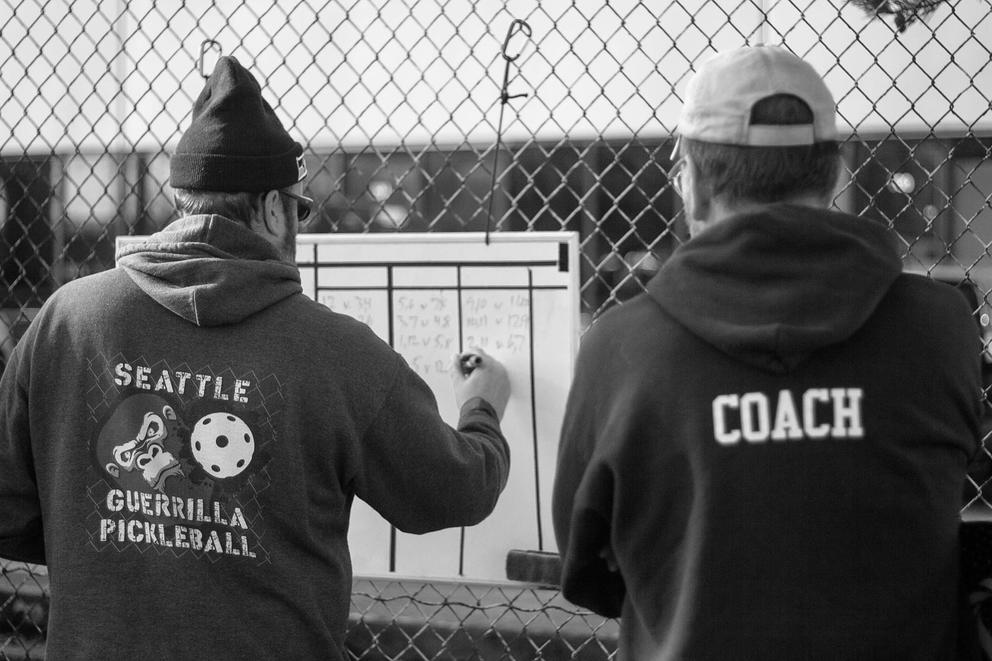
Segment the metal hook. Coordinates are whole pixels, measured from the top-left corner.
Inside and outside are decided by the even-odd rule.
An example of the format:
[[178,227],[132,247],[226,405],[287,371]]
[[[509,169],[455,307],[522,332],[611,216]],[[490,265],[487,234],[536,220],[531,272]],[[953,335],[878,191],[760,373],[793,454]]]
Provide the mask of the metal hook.
[[532,36],[532,30],[528,23],[521,19],[514,19],[511,23],[509,27],[501,49],[501,54],[503,58],[509,62],[515,61],[521,54],[523,49],[515,55],[511,56],[508,53],[509,46],[511,38],[517,33],[522,32],[529,38]]
[[532,34],[531,26],[521,19],[514,19],[509,26],[501,51],[501,55],[505,61],[503,81],[501,92],[501,104],[505,104],[511,99],[515,98],[526,97],[526,93],[510,95],[508,91],[510,64],[519,58],[523,50],[523,45],[516,54],[511,56],[507,52],[511,38],[516,34],[521,32],[529,38]]
[[205,66],[206,54],[208,50],[216,50],[218,53],[218,57],[223,55],[223,50],[219,42],[212,39],[206,39],[201,42],[199,56],[197,60],[197,67],[201,76],[205,79],[209,77],[210,73],[205,70]]

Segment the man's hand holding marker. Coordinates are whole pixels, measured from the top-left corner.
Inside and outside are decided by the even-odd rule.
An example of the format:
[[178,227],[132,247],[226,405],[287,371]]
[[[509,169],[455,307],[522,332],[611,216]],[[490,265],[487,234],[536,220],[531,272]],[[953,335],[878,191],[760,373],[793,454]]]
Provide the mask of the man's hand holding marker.
[[495,409],[498,418],[502,419],[510,393],[510,383],[506,369],[501,363],[481,349],[474,347],[469,351],[454,355],[449,372],[453,382],[456,402],[459,409],[472,398],[479,397],[486,401]]

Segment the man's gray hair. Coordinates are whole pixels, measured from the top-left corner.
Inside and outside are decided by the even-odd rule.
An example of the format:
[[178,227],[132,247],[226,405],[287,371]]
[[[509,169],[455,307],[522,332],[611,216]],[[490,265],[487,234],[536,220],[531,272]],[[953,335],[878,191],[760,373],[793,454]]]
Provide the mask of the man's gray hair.
[[234,193],[196,190],[176,188],[174,192],[174,202],[177,210],[181,216],[208,214],[216,214],[245,224],[249,223],[253,213],[258,213],[265,193],[238,192]]
[[[682,139],[682,155],[688,155],[693,164],[697,183],[708,197],[721,197],[727,203],[746,201],[772,203],[797,195],[812,194],[829,198],[835,189],[841,169],[839,145],[836,141],[819,142],[811,145],[778,147],[756,147],[718,144]],[[803,101],[792,95],[774,95],[756,103],[752,110],[751,123],[755,125],[785,126],[812,122],[812,112]]]

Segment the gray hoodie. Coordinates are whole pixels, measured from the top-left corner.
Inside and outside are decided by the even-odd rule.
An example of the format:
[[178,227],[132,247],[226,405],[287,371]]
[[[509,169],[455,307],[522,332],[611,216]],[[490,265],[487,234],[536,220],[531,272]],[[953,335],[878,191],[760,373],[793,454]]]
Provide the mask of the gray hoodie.
[[456,431],[440,420],[433,394],[402,358],[364,326],[303,296],[295,267],[280,261],[272,246],[241,224],[217,215],[180,219],[146,241],[120,250],[119,268],[64,284],[46,303],[16,349],[0,384],[0,556],[48,564],[52,589],[48,654],[58,659],[245,658],[340,659],[351,588],[351,563],[347,543],[349,512],[356,495],[401,530],[416,533],[478,522],[491,511],[506,481],[510,457],[493,410],[482,400],[467,403]]

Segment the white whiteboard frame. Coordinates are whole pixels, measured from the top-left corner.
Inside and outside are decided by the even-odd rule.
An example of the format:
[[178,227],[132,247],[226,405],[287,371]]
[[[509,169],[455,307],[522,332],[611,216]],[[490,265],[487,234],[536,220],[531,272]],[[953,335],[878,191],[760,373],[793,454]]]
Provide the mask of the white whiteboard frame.
[[[445,268],[456,264],[467,267],[477,262],[493,265],[493,258],[486,253],[504,254],[509,246],[519,247],[521,258],[508,260],[506,264],[525,266],[530,260],[539,261],[545,269],[550,243],[558,257],[567,260],[567,271],[560,273],[561,280],[568,280],[563,292],[568,301],[567,337],[554,338],[567,348],[568,369],[555,384],[553,414],[543,416],[542,430],[526,440],[529,445],[533,438],[533,452],[523,457],[519,447],[525,443],[508,432],[508,441],[518,446],[511,452],[511,480],[500,503],[512,497],[514,479],[522,480],[521,471],[530,470],[537,501],[536,508],[518,512],[520,520],[536,527],[534,543],[524,547],[528,550],[556,551],[550,508],[557,440],[580,335],[580,270],[579,237],[577,232],[511,232],[491,233],[487,245],[485,232],[460,233],[299,234],[297,255],[305,292],[317,299],[322,291],[339,289],[323,282],[313,265],[343,264],[359,266],[367,262],[381,269],[385,264],[401,268],[408,262],[422,268],[425,258],[415,246],[436,247],[458,250],[456,259],[440,259]],[[375,536],[369,526],[386,525],[365,503],[355,500],[350,541],[356,574],[393,574],[436,578],[498,580],[505,578],[505,551],[521,547],[513,545],[498,549],[493,544],[484,552],[493,557],[483,562],[474,556],[484,553],[472,545],[471,535],[486,540],[493,534],[494,524],[486,531],[486,521],[467,529],[453,529],[414,536],[391,530],[388,565],[378,545],[371,549],[356,539]],[[332,262],[328,256],[318,257],[317,248],[322,245],[361,248],[394,250],[389,259],[373,258],[344,251],[341,262]],[[436,568],[441,561],[423,558],[438,554],[432,549],[449,548],[456,544],[461,547],[459,565],[451,570]],[[444,416],[445,406],[453,398],[448,379],[440,379],[444,385],[431,385]],[[528,391],[532,397],[548,401],[547,389],[535,386],[532,378]],[[534,412],[543,409],[533,398],[530,410],[521,414],[534,420]],[[449,410],[445,418],[452,426],[456,422]],[[513,413],[512,400],[503,427]],[[410,567],[408,556],[416,558],[416,565]],[[379,337],[390,342],[381,328]],[[548,428],[554,420],[553,438]],[[374,289],[387,290],[384,283]],[[495,518],[501,516],[498,503]],[[497,551],[501,554],[497,565],[495,558]]]

